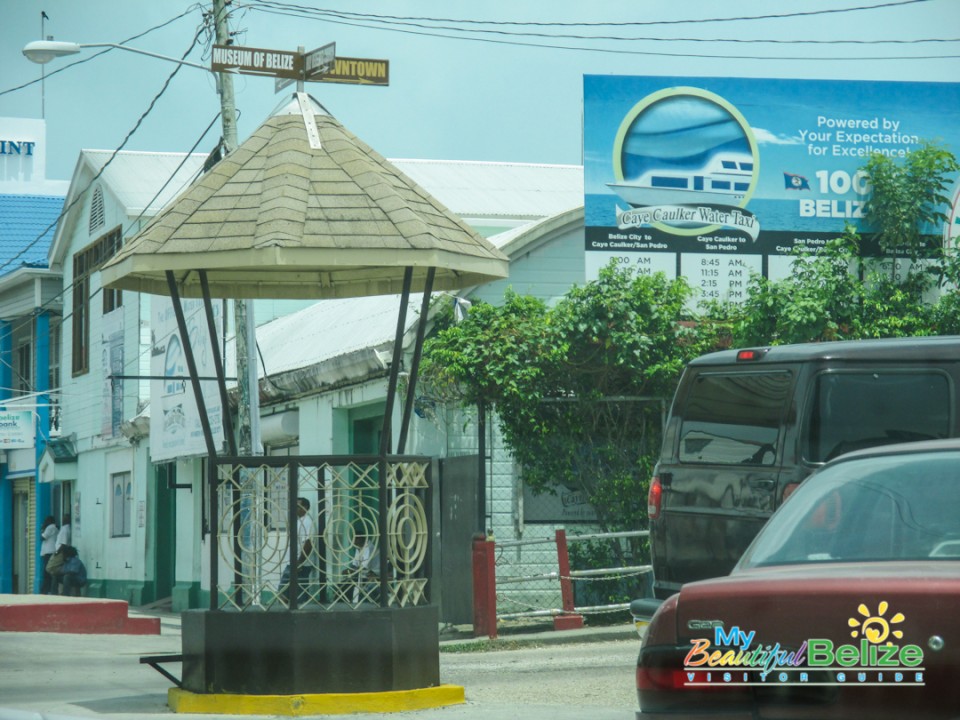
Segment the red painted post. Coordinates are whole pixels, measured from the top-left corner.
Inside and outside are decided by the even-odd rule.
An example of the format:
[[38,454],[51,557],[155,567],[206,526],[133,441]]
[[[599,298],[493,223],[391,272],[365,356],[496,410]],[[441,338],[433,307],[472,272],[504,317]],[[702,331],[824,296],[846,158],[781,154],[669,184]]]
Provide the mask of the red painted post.
[[555,532],[558,561],[558,569],[560,580],[562,606],[563,614],[554,617],[554,630],[578,629],[583,627],[583,616],[575,613],[575,608],[572,581],[570,577],[570,565],[565,530],[560,529]]
[[497,638],[496,602],[495,545],[494,540],[488,540],[484,534],[478,533],[473,540],[472,557],[474,609],[473,613],[474,621],[474,637],[486,635],[491,639]]

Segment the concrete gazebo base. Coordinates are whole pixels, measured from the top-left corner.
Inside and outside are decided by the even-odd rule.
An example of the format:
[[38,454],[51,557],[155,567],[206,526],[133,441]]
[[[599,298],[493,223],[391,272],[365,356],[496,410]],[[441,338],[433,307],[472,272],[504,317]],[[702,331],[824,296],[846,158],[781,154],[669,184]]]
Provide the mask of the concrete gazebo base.
[[380,608],[246,612],[192,610],[182,613],[182,641],[183,657],[182,690],[198,695],[235,694],[258,696],[376,693],[421,690],[439,686],[439,627],[437,606],[401,607]]

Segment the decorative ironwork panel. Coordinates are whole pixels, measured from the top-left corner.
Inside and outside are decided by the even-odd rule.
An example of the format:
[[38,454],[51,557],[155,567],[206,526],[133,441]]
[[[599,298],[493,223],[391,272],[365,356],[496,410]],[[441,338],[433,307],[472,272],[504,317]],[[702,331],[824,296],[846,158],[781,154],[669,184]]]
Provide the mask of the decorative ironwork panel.
[[429,603],[430,548],[430,461],[426,458],[359,456],[232,457],[218,463],[214,496],[217,559],[211,563],[211,586],[216,585],[216,608],[239,610],[269,610],[351,608],[359,610],[375,606],[415,606]]

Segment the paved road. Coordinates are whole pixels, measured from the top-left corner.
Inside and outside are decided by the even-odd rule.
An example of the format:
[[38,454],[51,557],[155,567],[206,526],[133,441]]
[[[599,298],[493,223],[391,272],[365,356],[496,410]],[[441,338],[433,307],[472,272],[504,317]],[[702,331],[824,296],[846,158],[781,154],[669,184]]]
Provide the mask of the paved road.
[[[361,717],[401,720],[584,720],[631,720],[635,709],[634,672],[638,640],[625,632],[611,636],[622,638],[581,644],[568,634],[566,642],[507,650],[457,653],[441,652],[441,682],[464,686],[467,699],[466,705],[385,715],[337,716],[343,720],[356,720]],[[211,720],[209,715],[173,714],[165,704],[171,683],[150,667],[138,664],[140,655],[177,653],[181,651],[179,617],[162,617],[160,636],[84,635],[41,633],[0,633],[0,720],[26,720],[103,717],[113,720],[156,720],[160,717]],[[543,640],[556,640],[544,633]],[[179,666],[169,668],[179,675]]]

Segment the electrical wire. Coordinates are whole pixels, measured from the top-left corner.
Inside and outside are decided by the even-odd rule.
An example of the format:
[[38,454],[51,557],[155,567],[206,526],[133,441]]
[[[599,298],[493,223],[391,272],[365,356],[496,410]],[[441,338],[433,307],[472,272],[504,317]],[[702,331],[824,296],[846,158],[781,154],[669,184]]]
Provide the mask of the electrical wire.
[[[871,40],[842,39],[836,40],[802,39],[780,39],[766,38],[756,39],[738,38],[589,35],[524,31],[520,32],[500,29],[472,28],[425,23],[449,23],[545,27],[550,25],[567,26],[589,26],[612,25],[620,26],[661,24],[668,21],[653,21],[642,23],[528,23],[501,21],[458,20],[425,18],[405,18],[394,16],[381,16],[351,12],[318,10],[311,14],[302,9],[304,16],[333,17],[436,30],[449,30],[459,32],[484,33],[511,36],[557,39],[594,40],[632,42],[642,41],[651,42],[726,43],[755,44],[786,44],[841,45],[845,44],[864,45],[944,43],[960,42],[960,38],[893,39]],[[289,7],[289,4],[268,0],[252,0],[263,5],[276,8]],[[852,9],[820,11],[821,12],[848,12]],[[763,17],[792,17],[797,14],[784,15]]]
[[[678,58],[803,61],[872,61],[952,59],[960,56],[951,54],[925,55],[892,55],[863,57],[839,56],[822,56],[816,57],[798,56],[730,54],[677,52],[563,45],[451,34],[434,31],[432,25],[420,30],[404,29],[395,26],[400,22],[380,19],[376,16],[348,19],[344,14],[264,0],[250,0],[255,3],[243,6],[265,14],[295,17],[302,19],[312,19],[331,24],[419,36],[477,42],[500,45],[621,55],[635,55]],[[833,12],[849,12],[857,10],[869,10],[930,1],[926,0],[904,0],[904,2],[802,13],[730,18],[717,18],[705,20],[665,21],[651,21],[646,24],[663,24],[717,22],[736,20],[766,19]],[[454,28],[455,33],[486,32],[506,35],[533,36],[533,33],[509,33],[501,31]],[[736,41],[703,38],[692,41],[707,43]],[[955,42],[956,40],[946,38],[925,40],[919,42]],[[578,40],[597,40],[594,36],[577,36]],[[543,37],[561,37],[557,35],[547,35]],[[381,25],[370,25],[376,21]]]
[[[121,235],[125,237],[134,225],[138,223],[144,216],[148,208],[152,207],[163,191],[180,171],[206,137],[214,124],[220,118],[220,113],[217,113],[208,125],[190,150],[185,154],[183,159],[137,217],[131,220]],[[31,318],[53,305],[68,292],[72,291],[76,284],[75,280],[56,295],[34,310]],[[0,363],[10,368],[22,381],[26,380],[20,372],[0,357]],[[28,319],[10,329],[11,334],[31,324],[32,320]],[[88,298],[88,302],[97,297],[103,289],[98,287]],[[60,317],[60,326],[72,317],[72,312]],[[149,347],[136,358],[129,362],[139,361],[149,350]],[[88,185],[80,195],[82,197],[89,187]],[[27,387],[32,384],[24,382]]]
[[669,20],[594,22],[495,21],[457,18],[439,18],[381,15],[324,9],[273,0],[250,0],[256,4],[272,5],[309,12],[350,16],[361,19],[370,19],[433,22],[453,22],[467,25],[474,24],[546,27],[607,27],[679,25],[750,21],[814,16],[890,8],[930,2],[933,0],[897,0],[871,5],[862,5],[852,7],[758,15]]
[[[160,98],[165,93],[174,77],[179,73],[183,65],[178,64],[165,81],[159,92],[154,97],[121,143],[112,153],[107,161],[89,182],[85,188],[77,194],[73,201],[63,209],[56,219],[36,238],[27,244],[17,253],[0,265],[0,271],[6,268],[35,246],[38,242],[57,226],[59,222],[76,203],[83,197],[86,192],[102,175],[105,170],[113,161],[117,155],[126,145],[153,109]],[[180,59],[186,58],[194,48],[200,36],[199,30],[194,37],[188,49]]]
[[[90,62],[105,54],[116,50],[116,48],[107,48],[96,52],[90,56],[73,62],[47,73],[43,77],[32,80],[19,86],[0,91],[0,97],[13,92],[24,89],[60,73],[85,63]],[[203,7],[199,4],[195,4],[182,13],[162,23],[121,41],[116,44],[123,45],[141,38],[174,22]]]

